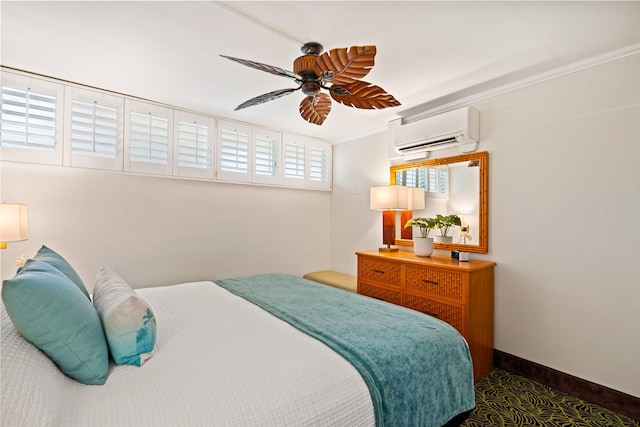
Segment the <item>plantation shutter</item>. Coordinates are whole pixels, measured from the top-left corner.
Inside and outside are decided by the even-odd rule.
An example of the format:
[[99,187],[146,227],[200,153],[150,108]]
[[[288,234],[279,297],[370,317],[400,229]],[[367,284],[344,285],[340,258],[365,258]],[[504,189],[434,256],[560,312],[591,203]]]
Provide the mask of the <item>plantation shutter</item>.
[[172,145],[173,139],[172,129],[173,117],[173,110],[166,107],[130,100],[126,100],[125,105],[126,128],[124,170],[126,171],[164,175],[171,175],[173,163],[172,159],[173,149]]
[[307,144],[302,137],[293,135],[285,134],[283,141],[283,182],[291,186],[302,187],[305,185],[306,155]]
[[215,119],[207,116],[181,111],[175,111],[174,116],[176,122],[175,127],[175,134],[174,175],[184,177],[214,179],[213,154],[213,137],[215,130]]
[[432,193],[437,193],[438,191],[438,172],[436,168],[428,168],[427,171],[427,186],[426,188],[427,192]]
[[439,168],[438,181],[438,193],[442,194],[443,195],[448,195],[449,191],[449,174],[447,169],[445,168]]
[[449,174],[447,166],[443,166],[439,167],[426,168],[426,174],[427,184],[425,188],[426,196],[433,198],[449,198]]
[[251,180],[251,171],[249,167],[250,149],[251,131],[250,127],[242,124],[219,120],[218,139],[219,154],[218,158],[219,164],[218,178],[223,180],[247,182]]
[[326,189],[331,189],[331,157],[332,153],[330,144],[324,142],[311,140],[308,145],[309,158],[308,163],[308,169],[309,173],[308,177],[307,186],[311,188]]
[[123,170],[123,120],[124,98],[95,91],[73,87],[66,87],[65,95],[66,101],[65,118],[65,164],[73,166],[112,170]]
[[64,96],[64,86],[54,83],[2,71],[2,83],[0,87],[1,110],[0,121],[0,142],[2,159],[25,162],[58,165],[62,165],[62,136],[63,132],[62,111],[62,103]]
[[280,180],[279,175],[280,165],[281,133],[263,129],[253,128],[254,151],[253,164],[253,182],[269,184],[278,184]]

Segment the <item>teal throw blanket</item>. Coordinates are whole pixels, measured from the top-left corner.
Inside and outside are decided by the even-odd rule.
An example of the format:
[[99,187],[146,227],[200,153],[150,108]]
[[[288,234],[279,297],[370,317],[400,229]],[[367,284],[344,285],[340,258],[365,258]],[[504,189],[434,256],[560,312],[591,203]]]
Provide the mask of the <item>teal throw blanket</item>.
[[267,274],[214,281],[220,286],[260,307],[327,345],[347,360],[358,370],[369,389],[378,426],[441,426],[460,413],[473,409],[475,404],[472,367],[469,351],[465,341],[453,327],[439,320],[415,311],[289,275]]

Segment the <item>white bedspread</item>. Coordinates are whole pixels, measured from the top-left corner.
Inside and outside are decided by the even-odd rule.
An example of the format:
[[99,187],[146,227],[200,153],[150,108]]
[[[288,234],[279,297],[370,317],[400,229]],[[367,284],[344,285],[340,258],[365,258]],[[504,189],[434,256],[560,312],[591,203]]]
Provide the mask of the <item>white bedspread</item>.
[[135,290],[154,310],[158,327],[155,355],[141,367],[129,365],[112,365],[105,386],[82,385],[61,373],[46,356],[18,335],[2,306],[1,412],[0,421],[1,426],[322,426],[371,426],[375,424],[373,408],[367,387],[357,371],[345,360],[323,344],[248,302],[209,282],[198,282],[166,287]]

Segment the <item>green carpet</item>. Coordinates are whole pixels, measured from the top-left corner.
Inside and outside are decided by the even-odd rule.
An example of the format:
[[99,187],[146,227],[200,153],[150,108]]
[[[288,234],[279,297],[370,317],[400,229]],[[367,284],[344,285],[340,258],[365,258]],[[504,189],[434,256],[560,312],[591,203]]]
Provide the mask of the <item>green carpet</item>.
[[461,426],[465,427],[510,426],[539,426],[543,427],[552,426],[564,427],[575,426],[601,427],[618,426],[640,427],[640,423],[629,418],[601,407],[527,379],[496,368],[476,383],[476,407],[468,418]]

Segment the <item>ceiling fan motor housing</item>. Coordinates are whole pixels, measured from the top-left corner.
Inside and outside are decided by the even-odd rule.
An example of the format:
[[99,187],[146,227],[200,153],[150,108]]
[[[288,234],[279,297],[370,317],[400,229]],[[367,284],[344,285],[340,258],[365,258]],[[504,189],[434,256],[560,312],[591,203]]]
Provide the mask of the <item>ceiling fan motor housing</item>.
[[315,73],[313,70],[314,65],[317,58],[317,55],[304,55],[295,59],[293,65],[293,72],[305,78],[305,74],[313,74],[315,77]]
[[318,94],[320,90],[320,85],[318,81],[318,77],[313,70],[314,65],[318,56],[310,54],[301,56],[294,60],[293,67],[293,72],[302,77],[302,81],[301,88],[303,93],[308,96],[314,96]]

